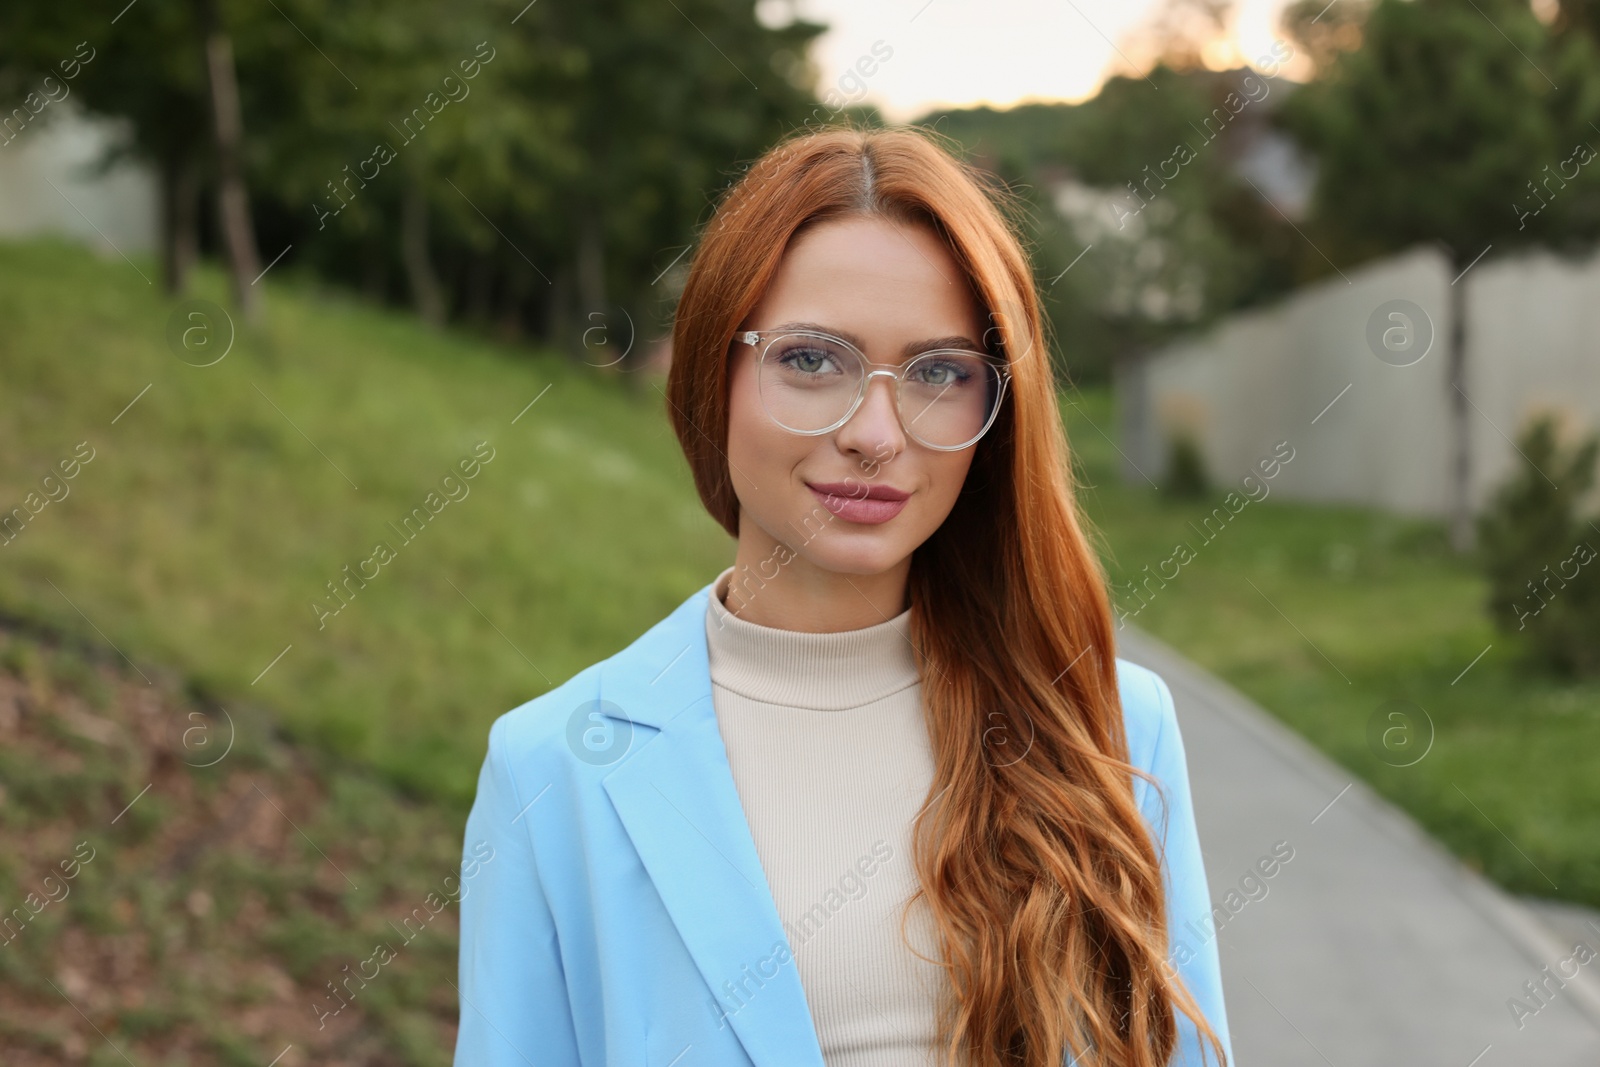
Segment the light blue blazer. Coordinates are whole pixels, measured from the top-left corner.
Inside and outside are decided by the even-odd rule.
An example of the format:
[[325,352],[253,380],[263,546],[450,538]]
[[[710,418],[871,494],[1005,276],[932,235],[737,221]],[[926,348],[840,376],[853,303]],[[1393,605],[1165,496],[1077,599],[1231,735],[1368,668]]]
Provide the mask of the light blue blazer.
[[[695,1067],[825,1067],[807,1001],[731,775],[712,701],[704,620],[713,583],[707,584],[630,645],[495,720],[465,834],[461,877],[459,982],[460,1020],[454,1067]],[[1231,1056],[1215,940],[1193,933],[1209,927],[1211,905],[1191,805],[1184,749],[1169,688],[1152,670],[1116,660],[1132,762],[1158,776],[1171,796],[1167,816],[1143,779],[1133,779],[1140,810],[1165,846],[1169,931],[1188,948],[1170,957]],[[1187,1017],[1178,1012],[1180,1043],[1173,1065],[1201,1067],[1198,1037]]]

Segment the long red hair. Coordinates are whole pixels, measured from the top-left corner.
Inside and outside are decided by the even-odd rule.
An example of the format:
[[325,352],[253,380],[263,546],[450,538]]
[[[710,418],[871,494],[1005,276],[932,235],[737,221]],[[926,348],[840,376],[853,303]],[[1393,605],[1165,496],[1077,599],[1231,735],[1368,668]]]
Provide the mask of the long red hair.
[[994,425],[976,447],[964,487],[946,521],[915,551],[910,572],[911,631],[922,662],[922,697],[934,755],[935,776],[913,830],[918,892],[931,911],[950,992],[939,1008],[939,1026],[947,1063],[978,1067],[1060,1067],[1065,1052],[1107,1067],[1162,1067],[1178,1044],[1175,1008],[1191,1018],[1226,1067],[1222,1045],[1167,958],[1165,895],[1158,852],[1133,798],[1131,774],[1158,781],[1130,763],[1116,678],[1112,615],[1105,574],[1075,503],[1075,485],[1031,267],[1020,238],[1003,214],[1015,195],[961,160],[926,130],[830,127],[793,134],[761,156],[722,197],[704,228],[676,311],[667,395],[673,424],[705,508],[732,536],[738,535],[738,506],[728,470],[729,365],[734,333],[765,291],[790,240],[804,227],[824,220],[863,215],[930,228],[946,242],[993,325],[988,340],[1011,367],[1012,386]]

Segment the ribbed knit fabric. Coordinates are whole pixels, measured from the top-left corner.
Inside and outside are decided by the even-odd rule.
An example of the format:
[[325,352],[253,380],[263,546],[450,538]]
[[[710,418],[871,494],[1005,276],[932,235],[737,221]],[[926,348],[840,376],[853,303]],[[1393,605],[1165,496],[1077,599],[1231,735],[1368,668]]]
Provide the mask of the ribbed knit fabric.
[[729,566],[715,582],[706,620],[714,708],[740,799],[794,957],[826,1063],[831,1067],[925,1067],[934,1063],[937,999],[947,985],[942,969],[911,952],[937,959],[937,948],[924,900],[912,907],[901,936],[901,915],[917,884],[911,861],[911,824],[926,796],[933,769],[914,650],[910,642],[910,611],[860,630],[810,634],[758,625],[733,615],[723,603],[735,568]]

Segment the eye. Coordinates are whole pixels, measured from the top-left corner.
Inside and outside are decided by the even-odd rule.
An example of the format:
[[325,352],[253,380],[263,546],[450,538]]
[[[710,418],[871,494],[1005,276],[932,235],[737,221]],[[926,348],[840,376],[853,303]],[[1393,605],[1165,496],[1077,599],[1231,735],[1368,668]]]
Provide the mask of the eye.
[[813,341],[797,340],[780,344],[776,357],[777,363],[788,372],[798,377],[807,377],[841,373],[843,368],[838,357],[829,347]]
[[916,381],[920,384],[938,388],[958,388],[973,378],[977,372],[976,360],[959,357],[940,357],[920,362],[915,370]]

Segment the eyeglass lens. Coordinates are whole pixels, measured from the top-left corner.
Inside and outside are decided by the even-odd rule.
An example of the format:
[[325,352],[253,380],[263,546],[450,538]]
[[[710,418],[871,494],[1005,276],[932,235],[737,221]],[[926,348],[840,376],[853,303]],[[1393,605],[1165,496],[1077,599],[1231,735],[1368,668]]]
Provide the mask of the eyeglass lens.
[[[788,333],[775,336],[764,350],[759,375],[760,394],[768,415],[785,428],[798,433],[817,433],[841,423],[860,394],[867,367],[852,349],[817,335]],[[931,447],[951,449],[971,443],[986,430],[1000,397],[1000,375],[994,363],[975,353],[945,350],[919,355],[902,367],[897,396],[902,422],[909,434]]]

